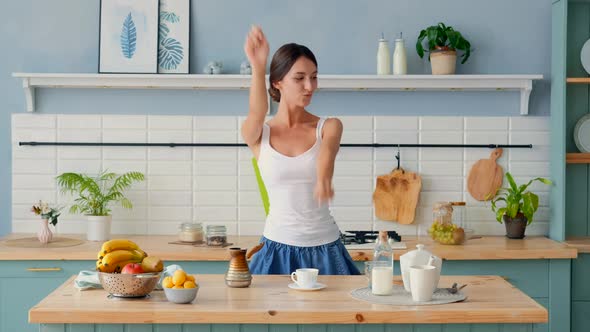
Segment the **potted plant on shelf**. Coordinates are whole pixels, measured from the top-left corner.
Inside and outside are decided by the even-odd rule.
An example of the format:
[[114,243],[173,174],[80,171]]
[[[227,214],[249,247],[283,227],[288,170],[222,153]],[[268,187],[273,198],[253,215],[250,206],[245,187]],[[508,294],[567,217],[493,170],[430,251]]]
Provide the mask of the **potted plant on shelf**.
[[75,202],[70,208],[69,212],[85,214],[88,218],[87,239],[90,241],[107,241],[110,237],[110,230],[112,217],[110,213],[109,204],[113,202],[119,202],[123,208],[132,208],[132,204],[130,200],[124,196],[123,191],[129,187],[134,182],[144,181],[144,175],[139,172],[128,172],[119,176],[111,172],[103,171],[95,177],[91,177],[85,174],[73,173],[63,173],[57,177],[57,181],[62,193],[69,193],[79,196],[73,201]]
[[[548,185],[553,184],[550,180],[540,177],[530,180],[527,184],[517,185],[511,174],[507,171],[506,176],[510,186],[509,188],[501,188],[496,192],[501,195],[491,200],[492,211],[496,212],[496,220],[500,223],[504,222],[506,229],[506,237],[513,239],[524,239],[526,226],[532,223],[534,213],[538,210],[539,201],[538,196],[527,189],[534,181],[538,181]],[[505,207],[498,207],[497,202],[504,202]]]
[[423,58],[425,51],[423,45],[424,40],[426,39],[428,52],[430,53],[428,58],[431,63],[432,75],[447,75],[455,73],[457,53],[456,50],[460,50],[464,52],[461,56],[462,60],[461,63],[464,64],[470,56],[471,50],[471,44],[462,35],[459,31],[454,30],[452,26],[447,26],[442,22],[437,25],[428,27],[420,32],[416,44],[416,49],[419,56]]

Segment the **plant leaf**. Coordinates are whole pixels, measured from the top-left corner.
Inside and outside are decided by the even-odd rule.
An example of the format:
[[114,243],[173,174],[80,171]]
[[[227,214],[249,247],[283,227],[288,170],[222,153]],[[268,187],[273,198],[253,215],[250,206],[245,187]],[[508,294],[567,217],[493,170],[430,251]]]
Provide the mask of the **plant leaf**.
[[183,48],[180,42],[172,38],[166,38],[160,43],[159,47],[158,58],[159,66],[164,69],[169,70],[176,69],[183,59]]
[[510,185],[510,186],[514,192],[518,192],[518,188],[513,178],[509,172],[506,172],[506,177]]
[[422,43],[424,39],[427,35],[426,30],[421,30],[421,31],[417,40],[416,45],[416,51],[420,58],[423,58],[424,54],[424,50],[422,44]]
[[163,22],[162,21],[159,25],[159,39],[160,41],[164,40],[167,36],[170,30],[167,25]]
[[160,21],[166,21],[171,23],[175,23],[180,22],[180,17],[174,13],[173,12],[161,11],[160,14]]
[[124,22],[122,27],[120,39],[121,49],[124,57],[131,59],[135,53],[136,47],[136,42],[137,36],[136,27],[131,15],[131,13],[129,13]]
[[502,223],[502,217],[505,213],[506,212],[506,208],[501,208],[496,211],[496,220],[501,223]]

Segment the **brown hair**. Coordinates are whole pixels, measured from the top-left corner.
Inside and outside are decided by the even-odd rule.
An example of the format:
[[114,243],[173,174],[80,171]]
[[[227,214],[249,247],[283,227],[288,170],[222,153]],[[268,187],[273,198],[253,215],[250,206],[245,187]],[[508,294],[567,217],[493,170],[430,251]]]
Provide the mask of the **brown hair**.
[[294,43],[290,43],[282,46],[277,50],[273,56],[270,66],[269,84],[269,88],[268,90],[271,97],[275,102],[280,102],[281,95],[279,90],[274,87],[272,83],[282,80],[289,71],[295,62],[301,57],[305,57],[311,61],[317,66],[317,62],[315,57],[311,50],[305,46]]

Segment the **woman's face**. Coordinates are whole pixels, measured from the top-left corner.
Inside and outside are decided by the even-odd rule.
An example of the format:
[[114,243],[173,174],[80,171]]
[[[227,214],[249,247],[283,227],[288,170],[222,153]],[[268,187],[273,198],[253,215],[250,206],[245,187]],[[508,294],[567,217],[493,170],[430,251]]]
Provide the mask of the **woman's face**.
[[317,67],[312,61],[305,57],[299,57],[293,65],[290,70],[281,81],[275,83],[275,87],[281,92],[281,101],[285,101],[287,104],[304,108],[309,105],[313,94],[317,87]]

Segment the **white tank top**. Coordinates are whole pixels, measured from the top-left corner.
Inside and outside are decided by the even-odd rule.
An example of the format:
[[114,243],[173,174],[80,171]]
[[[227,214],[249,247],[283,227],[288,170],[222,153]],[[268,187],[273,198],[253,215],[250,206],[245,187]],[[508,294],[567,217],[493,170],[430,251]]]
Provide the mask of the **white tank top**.
[[265,123],[263,127],[260,151],[258,159],[258,166],[268,193],[270,208],[267,217],[264,230],[264,236],[273,241],[294,246],[307,247],[321,245],[336,241],[339,237],[340,231],[331,214],[327,202],[320,205],[314,197],[314,190],[316,182],[317,158],[320,150],[322,129],[325,119],[321,117],[317,124],[316,135],[316,142],[310,149],[299,155],[294,157],[285,156],[270,146],[270,127]]

